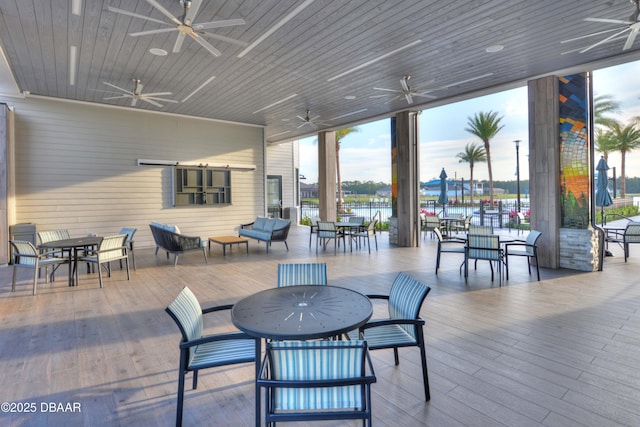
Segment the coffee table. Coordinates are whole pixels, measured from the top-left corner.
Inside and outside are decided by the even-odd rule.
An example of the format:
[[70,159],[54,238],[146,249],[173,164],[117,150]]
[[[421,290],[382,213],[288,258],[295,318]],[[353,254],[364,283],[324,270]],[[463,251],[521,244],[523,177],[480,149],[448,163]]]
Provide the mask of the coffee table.
[[249,239],[243,237],[237,236],[217,236],[213,237],[208,237],[208,248],[209,254],[211,249],[211,242],[216,243],[222,245],[223,251],[223,256],[226,256],[226,247],[235,244],[239,245],[243,243],[245,244],[247,255],[248,253],[248,243]]

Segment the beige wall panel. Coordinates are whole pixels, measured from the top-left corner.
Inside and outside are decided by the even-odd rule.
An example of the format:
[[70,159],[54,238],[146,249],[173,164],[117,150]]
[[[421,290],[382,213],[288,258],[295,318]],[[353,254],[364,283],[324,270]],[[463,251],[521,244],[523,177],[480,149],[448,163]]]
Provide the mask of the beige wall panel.
[[[223,234],[235,234],[239,224],[264,213],[264,181],[263,128],[259,127],[174,116],[120,108],[114,108],[36,98],[14,101],[16,132],[16,222],[33,222],[41,230],[67,228],[73,237],[93,233],[101,235],[118,231],[124,226],[137,227],[136,243],[139,247],[152,246],[153,242],[148,225],[151,220],[178,225],[183,233],[204,237]],[[231,171],[232,201],[231,205],[182,207],[172,207],[172,166],[137,166],[137,159],[153,159],[208,163],[257,165],[256,171]]]

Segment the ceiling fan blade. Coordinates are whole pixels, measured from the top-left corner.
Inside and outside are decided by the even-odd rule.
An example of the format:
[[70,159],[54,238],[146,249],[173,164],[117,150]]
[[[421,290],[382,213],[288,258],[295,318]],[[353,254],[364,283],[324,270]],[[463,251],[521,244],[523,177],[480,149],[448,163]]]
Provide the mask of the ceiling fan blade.
[[302,121],[304,122],[308,121],[306,119],[298,115],[296,117]]
[[161,98],[150,96],[145,95],[141,97],[141,99],[146,100],[152,100],[164,102],[174,103],[178,103],[180,101],[169,99]]
[[149,103],[159,108],[163,108],[163,105],[157,102],[146,97],[140,97],[141,100],[145,102]]
[[149,97],[154,97],[161,96],[172,95],[172,92],[158,92],[154,93],[145,93],[144,96]]
[[164,21],[163,21],[146,16],[124,10],[109,6],[107,9],[108,11],[125,15],[145,20],[162,24],[166,25],[168,24]]
[[238,40],[215,34],[202,31],[198,33],[209,38],[211,38],[226,42],[228,43],[237,45],[245,47],[248,46],[248,43],[243,41]]
[[[177,27],[173,27],[169,28],[165,28],[152,30],[147,30],[138,32],[128,33],[129,36],[135,37],[149,35],[154,34],[169,33],[167,32],[177,31]],[[167,25],[169,24],[164,24]]]
[[179,33],[177,37],[172,51],[173,53],[177,53],[181,51],[180,50],[185,38],[185,33],[181,33],[183,32]]
[[297,125],[297,129],[299,129],[303,127],[308,124],[309,124],[309,123],[305,121],[306,122],[302,123],[298,126]]
[[605,34],[625,28],[626,27],[618,27],[611,29],[597,32],[565,40],[561,41],[560,43],[562,44],[571,42],[594,36]]
[[196,33],[190,32],[189,35],[190,36],[203,47],[216,57],[221,56],[221,52],[215,48],[200,36]]
[[431,95],[425,92],[426,93],[417,93],[415,92],[410,95],[421,97],[433,99],[437,98],[437,96]]
[[413,100],[411,94],[407,93],[404,94],[405,100],[406,100],[408,104],[412,104],[413,102]]
[[640,24],[633,24],[635,25],[630,28],[632,28],[623,48],[623,51],[631,48],[634,42],[639,29],[640,29]]
[[191,25],[194,30],[198,30],[218,28],[226,27],[231,26],[245,25],[247,23],[242,19],[232,19],[228,20],[213,21]]
[[376,90],[387,91],[389,92],[400,93],[403,91],[398,90],[383,88],[374,87],[373,89]]
[[130,95],[133,95],[134,93],[130,91],[117,86],[113,84],[106,82],[104,82],[102,83],[108,86],[112,87]]
[[155,0],[146,0],[149,4],[155,8],[173,22],[177,25],[182,25],[183,23],[178,19],[174,16],[171,13]]
[[402,89],[405,92],[409,92],[410,90],[410,88],[408,84],[408,79],[410,79],[406,76],[400,80],[400,81]]
[[623,24],[629,25],[633,24],[633,22],[622,20],[607,19],[595,18],[586,18],[585,21],[592,22],[604,23]]
[[600,41],[580,51],[580,53],[584,53],[592,49],[593,48],[603,44],[618,36],[628,30],[629,30],[629,27],[626,28]]
[[191,25],[201,5],[201,0],[191,0],[191,2],[190,7],[186,9],[186,13],[184,19],[184,23],[187,25]]
[[132,97],[131,107],[135,107],[136,106],[138,97],[134,96],[135,97]]
[[106,97],[102,99],[104,100],[113,100],[117,99],[128,98],[132,96],[126,94],[124,95],[115,96],[111,97]]
[[320,115],[316,116],[312,118],[311,118],[307,121],[312,122],[313,122],[318,119],[319,119],[320,116],[318,116]]

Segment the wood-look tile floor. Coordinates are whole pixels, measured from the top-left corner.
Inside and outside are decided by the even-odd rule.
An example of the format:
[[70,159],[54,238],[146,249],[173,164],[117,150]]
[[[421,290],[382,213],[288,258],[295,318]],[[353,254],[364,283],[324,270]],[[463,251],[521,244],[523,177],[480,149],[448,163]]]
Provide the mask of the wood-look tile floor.
[[[436,243],[427,237],[420,248],[399,248],[389,245],[386,232],[380,236],[379,251],[354,250],[346,253],[308,249],[308,227],[293,227],[289,240],[290,252],[277,242],[266,255],[264,245],[251,240],[248,253],[235,247],[223,257],[220,248],[214,247],[207,266],[198,252],[182,255],[176,268],[162,255],[155,256],[152,248],[136,248],[137,269],[127,282],[125,272],[115,268],[100,290],[96,274],[81,273],[79,287],[67,287],[66,271],[58,272],[56,281],[46,285],[41,279],[36,297],[31,295],[30,272],[19,271],[17,292],[10,292],[12,267],[0,268],[0,402],[10,402],[0,413],[0,426],[169,426],[175,423],[179,331],[164,309],[186,284],[192,289],[204,306],[231,303],[253,292],[275,286],[278,262],[327,262],[329,283],[367,293],[387,293],[396,273],[403,271],[433,287],[421,311],[428,324],[425,330],[432,400],[426,404],[423,399],[418,349],[400,351],[400,366],[394,366],[391,350],[372,352],[378,381],[373,387],[373,414],[375,426],[639,426],[640,418],[640,249],[632,246],[630,262],[624,263],[620,248],[612,248],[616,257],[606,258],[604,271],[593,273],[543,269],[541,283],[528,274],[524,258],[511,261],[510,281],[492,282],[486,262],[470,272],[468,285],[457,271],[463,256],[445,253],[438,276],[434,274]],[[197,390],[190,390],[190,374],[187,378],[184,419],[185,426],[251,426],[254,422],[254,366],[249,364],[202,371]],[[228,329],[228,317],[208,319],[207,332]],[[342,426],[344,422],[312,424]]]

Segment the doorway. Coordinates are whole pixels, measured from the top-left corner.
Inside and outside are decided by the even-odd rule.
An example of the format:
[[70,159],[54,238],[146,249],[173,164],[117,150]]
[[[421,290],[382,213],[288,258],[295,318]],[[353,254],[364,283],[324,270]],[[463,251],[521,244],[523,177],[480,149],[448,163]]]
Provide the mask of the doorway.
[[282,175],[267,175],[267,212],[269,217],[278,218],[282,218]]

